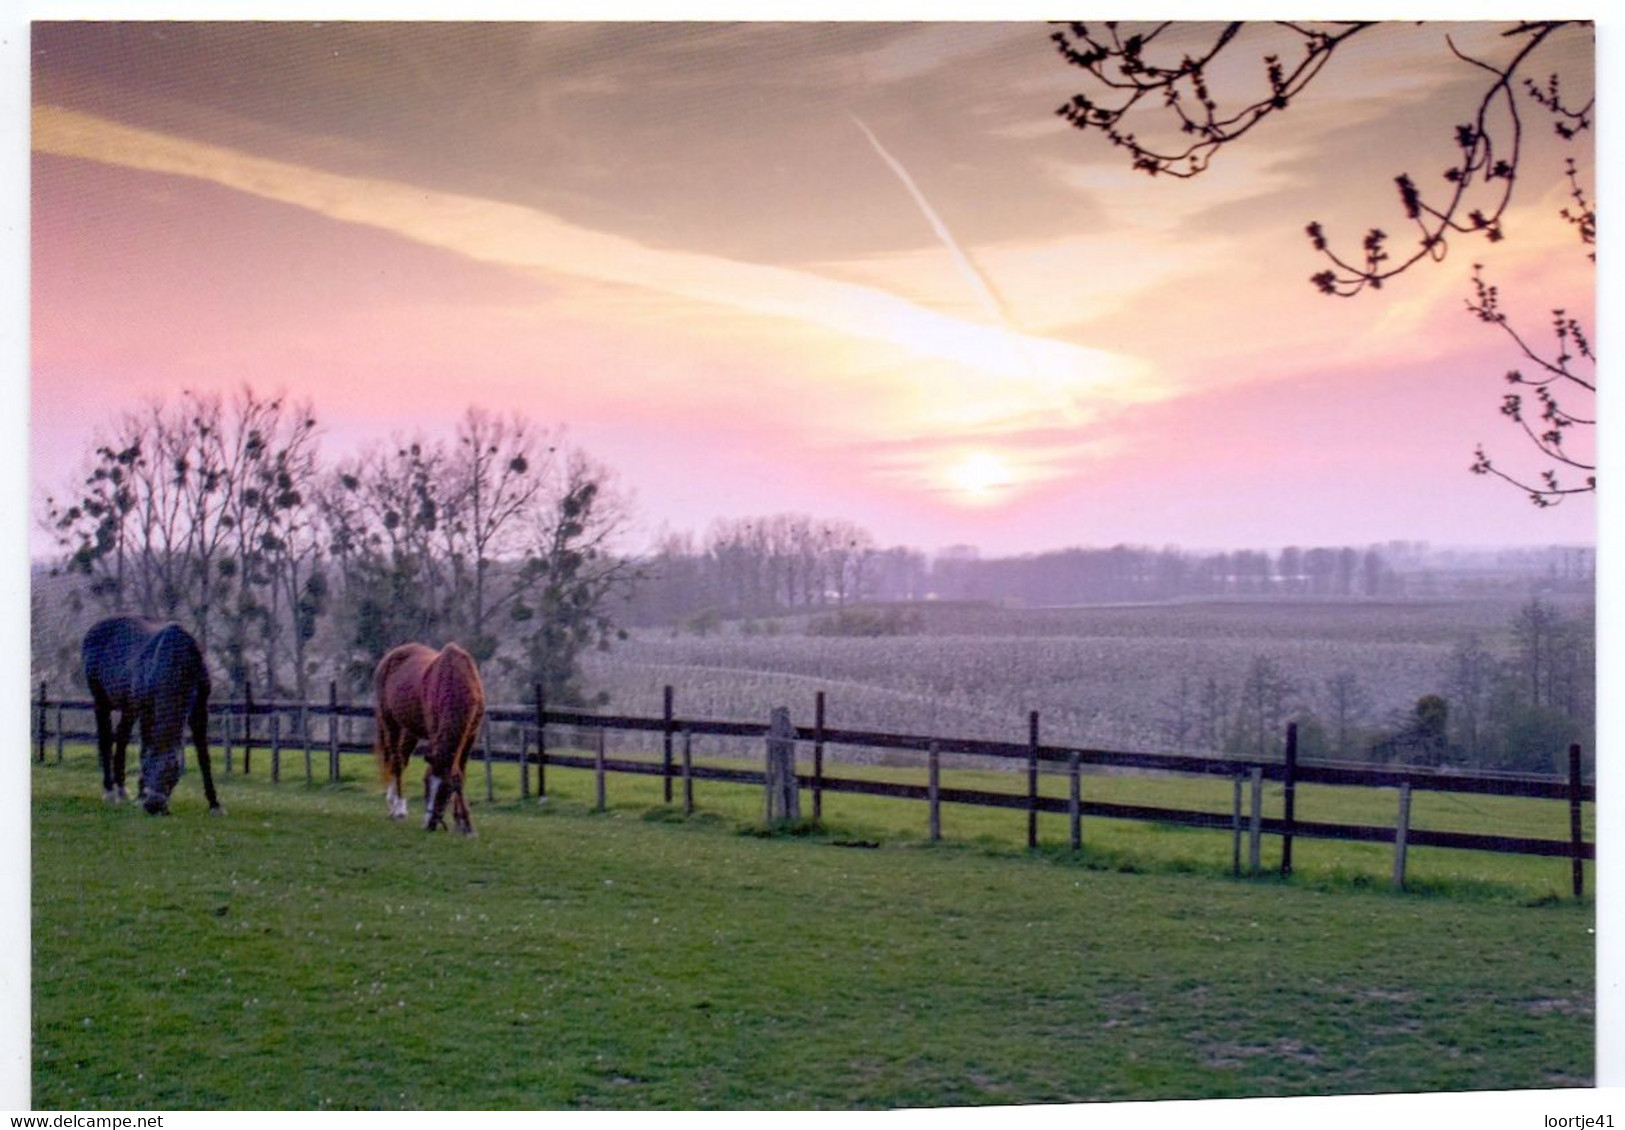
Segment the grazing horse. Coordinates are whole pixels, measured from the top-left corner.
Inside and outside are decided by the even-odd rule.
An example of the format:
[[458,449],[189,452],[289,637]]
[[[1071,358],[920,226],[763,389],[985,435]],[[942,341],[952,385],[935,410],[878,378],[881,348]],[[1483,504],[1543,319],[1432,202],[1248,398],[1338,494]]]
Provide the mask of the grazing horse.
[[[223,813],[214,787],[207,743],[207,703],[212,689],[206,663],[196,640],[178,625],[124,616],[102,619],[87,632],[82,645],[83,670],[93,699],[105,800],[116,803],[129,799],[124,785],[127,743],[134,725],[140,723],[141,800],[148,814],[168,814],[168,801],[180,777],[184,730],[189,724],[211,813]],[[112,719],[113,710],[121,712],[116,731]]]
[[402,775],[419,740],[426,740],[425,831],[445,828],[444,812],[449,798],[458,831],[470,836],[474,831],[463,790],[465,762],[484,716],[486,696],[473,658],[456,643],[437,651],[422,644],[410,643],[393,648],[378,664],[374,680],[377,705],[375,751],[382,777],[389,782],[386,797],[391,817],[405,820],[408,806],[402,791]]

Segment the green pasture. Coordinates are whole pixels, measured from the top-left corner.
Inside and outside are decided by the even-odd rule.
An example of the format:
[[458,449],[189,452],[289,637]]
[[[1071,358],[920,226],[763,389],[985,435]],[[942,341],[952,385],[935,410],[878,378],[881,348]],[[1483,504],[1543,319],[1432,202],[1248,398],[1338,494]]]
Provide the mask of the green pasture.
[[[1039,813],[1039,851],[1091,869],[1232,876],[1234,841],[1231,831],[1092,817],[1083,819],[1083,852],[1071,852],[1069,819],[1062,813]],[[1411,846],[1407,856],[1406,885],[1410,892],[1519,901],[1572,897],[1569,859]],[[1569,810],[1564,801],[1419,791],[1412,793],[1410,828],[1567,841]],[[1234,787],[1230,778],[1086,770],[1082,780],[1083,799],[1233,815]],[[820,830],[826,838],[909,844],[929,843],[928,806],[924,801],[824,791]],[[1393,845],[1298,838],[1294,839],[1293,870],[1298,884],[1388,888],[1393,880]],[[940,848],[1018,855],[1027,851],[1027,813],[1023,810],[943,803]],[[1298,784],[1295,814],[1302,821],[1393,827],[1398,819],[1398,789]],[[693,784],[697,812],[739,825],[762,821],[762,788],[696,778]],[[467,790],[478,822],[481,802],[519,802],[522,790],[518,765],[496,761],[487,769],[476,750],[468,766]],[[1025,762],[1004,770],[956,768],[964,759],[943,755],[940,786],[1026,796]],[[660,777],[609,772],[605,791],[609,808],[637,815],[665,808]],[[593,772],[551,765],[546,769],[549,807],[586,811],[597,805]],[[924,755],[917,766],[884,766],[848,760],[830,748],[825,759],[825,776],[925,785]],[[345,753],[340,772],[363,791],[372,790],[376,775],[370,756]],[[289,745],[280,752],[280,781],[287,787],[307,781],[303,747]],[[1070,787],[1063,765],[1041,765],[1039,794],[1064,800]],[[695,766],[761,771],[761,759],[695,754]],[[1265,834],[1259,851],[1262,878],[1279,871],[1281,837]],[[227,776],[219,749],[214,755],[218,783],[225,790],[244,780],[240,745]],[[1263,782],[1263,816],[1283,817],[1284,791],[1279,783]],[[271,780],[271,750],[256,745],[252,758],[253,780]],[[327,750],[320,744],[311,750],[310,780],[326,782]],[[83,759],[87,771],[96,771],[93,749],[71,743],[64,749],[68,765]],[[1242,788],[1242,868],[1247,869],[1250,783]],[[655,765],[660,753],[617,751],[611,734],[608,757]],[[421,771],[414,761],[406,789],[415,814],[421,811]],[[1582,804],[1582,832],[1587,842],[1595,842],[1595,805]],[[803,775],[813,772],[811,750],[801,746],[797,766]],[[550,752],[590,759],[592,751],[554,746]],[[813,810],[811,788],[802,789],[803,816],[810,820]],[[1595,887],[1593,864],[1584,863],[1587,897]],[[673,778],[673,807],[682,805],[682,781]],[[136,751],[130,753],[130,786],[138,780]],[[680,745],[674,742],[674,773],[680,771]],[[194,771],[182,789],[202,787]],[[530,766],[529,790],[536,790],[536,766]]]
[[1065,851],[1065,821],[1044,822],[1045,850],[1026,853],[1024,813],[948,808],[943,845],[925,843],[924,804],[826,794],[827,832],[801,836],[740,834],[757,817],[757,790],[697,781],[697,815],[659,804],[658,779],[610,776],[608,811],[594,812],[591,774],[549,769],[549,802],[520,802],[514,769],[495,768],[491,804],[477,763],[469,780],[479,838],[467,840],[390,822],[366,762],[347,757],[343,784],[304,784],[302,753],[284,761],[282,784],[267,781],[268,757],[221,782],[228,816],[208,817],[195,771],[183,781],[169,819],[103,805],[89,751],[69,746],[67,760],[33,769],[33,1104],[36,1108],[869,1107],[1582,1086],[1593,1078],[1593,906],[1564,898],[1565,861],[1498,859],[1435,879],[1430,893],[1391,894],[1380,858],[1368,883],[1306,840],[1295,880],[1228,878],[1229,837],[1091,820],[1082,856]]
[[[1081,855],[1070,852],[1070,820],[1062,813],[1039,814],[1039,848],[1096,869],[1232,874],[1234,843],[1231,832],[1086,816]],[[1412,846],[1407,857],[1406,880],[1409,890],[1491,898],[1571,897],[1571,872],[1569,860]],[[1493,834],[1567,841],[1569,813],[1565,802],[1415,791],[1411,803],[1411,829]],[[1086,800],[1233,814],[1233,783],[1226,778],[1086,772],[1081,787]],[[928,842],[928,805],[922,801],[824,791],[823,821],[832,836],[913,843]],[[1365,886],[1392,883],[1393,845],[1295,838],[1293,868],[1301,882]],[[1298,785],[1294,812],[1299,820],[1394,827],[1398,814],[1398,790]],[[1026,811],[944,803],[941,818],[943,843],[997,852],[1026,851]],[[736,821],[761,820],[763,802],[760,787],[695,780],[696,806]],[[1012,771],[943,768],[940,786],[1026,795],[1025,767]],[[664,804],[660,778],[610,773],[605,786],[609,806],[642,809]],[[899,768],[826,760],[825,775],[924,785],[925,768]],[[548,769],[552,797],[592,806],[596,800],[590,771]],[[516,797],[519,792],[517,769],[495,765],[492,771],[494,796]],[[1053,767],[1039,775],[1039,793],[1065,799],[1070,788],[1067,776]],[[1283,816],[1283,787],[1266,781],[1263,788],[1263,816]],[[1279,869],[1280,837],[1264,835],[1259,859],[1264,872]],[[761,769],[760,762],[710,757],[695,759],[695,765]],[[1242,866],[1249,862],[1245,825],[1251,802],[1250,785],[1243,784]],[[1594,806],[1582,805],[1582,829],[1587,841],[1594,839]],[[471,795],[484,796],[484,770],[471,766]],[[802,789],[803,816],[812,816],[811,789]],[[803,751],[797,768],[810,774],[811,757]],[[681,805],[681,783],[673,782],[673,801]],[[647,754],[622,759],[655,761]]]
[[[1092,817],[1083,821],[1084,852],[1071,853],[1069,820],[1063,813],[1039,814],[1039,847],[1091,868],[1231,875],[1234,846],[1231,832]],[[1567,859],[1412,846],[1407,856],[1406,883],[1412,891],[1492,898],[1571,897],[1571,868]],[[1570,836],[1566,802],[1417,790],[1411,801],[1411,829],[1503,835],[1564,841]],[[1227,778],[1085,770],[1081,789],[1086,800],[1212,812],[1228,817],[1233,814],[1233,782]],[[924,801],[824,791],[823,824],[831,837],[914,843],[928,842],[928,807]],[[1392,882],[1393,845],[1306,839],[1294,839],[1294,871],[1300,882],[1387,886]],[[1295,816],[1304,821],[1393,827],[1398,819],[1398,790],[1299,784],[1296,793]],[[943,844],[996,852],[1025,852],[1027,817],[1023,811],[944,803],[941,820]],[[761,820],[763,800],[760,787],[696,779],[693,786],[698,809],[737,823]],[[965,759],[943,756],[940,786],[1026,795],[1025,763],[1004,770],[957,768]],[[665,804],[660,778],[610,772],[605,792],[610,808],[641,811]],[[468,766],[468,794],[476,804],[488,796],[516,801],[522,793],[518,766],[494,762],[488,774],[477,753]],[[825,758],[825,776],[926,784],[923,754],[915,767],[882,766],[843,759],[833,746]],[[547,768],[549,803],[593,807],[597,800],[590,770]],[[1044,763],[1040,778],[1040,795],[1065,799],[1070,785],[1062,766]],[[761,759],[695,754],[695,766],[761,770]],[[280,759],[283,782],[305,780],[303,749],[286,746]],[[369,757],[345,755],[342,773],[369,785],[374,775]],[[1281,784],[1264,782],[1263,816],[1277,818],[1284,814]],[[1280,838],[1264,835],[1259,860],[1264,873],[1279,869]],[[617,751],[612,734],[609,757],[656,763],[659,753]],[[252,764],[255,777],[270,777],[270,751],[255,748]],[[1242,864],[1249,862],[1245,826],[1251,803],[1250,785],[1244,783]],[[312,752],[312,774],[317,781],[326,778],[326,748]],[[1582,805],[1583,835],[1594,841],[1594,805]],[[799,772],[812,773],[812,752],[803,744],[798,755]],[[590,750],[554,747],[551,752],[590,758]],[[812,816],[812,790],[803,789],[803,815]],[[673,780],[673,804],[682,805],[681,782]],[[232,781],[240,779],[241,753],[238,749]],[[674,773],[680,768],[680,744],[674,753]],[[1587,891],[1595,882],[1587,862]]]

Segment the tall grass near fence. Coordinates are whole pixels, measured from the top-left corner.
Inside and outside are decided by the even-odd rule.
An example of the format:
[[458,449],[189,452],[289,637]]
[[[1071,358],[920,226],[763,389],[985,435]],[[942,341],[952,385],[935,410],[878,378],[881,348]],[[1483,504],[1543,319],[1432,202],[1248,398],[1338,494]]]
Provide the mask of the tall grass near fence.
[[[1307,861],[1293,884],[1095,870],[1020,851],[1024,828],[993,852],[886,837],[871,851],[817,839],[736,835],[725,785],[709,788],[695,818],[651,800],[658,779],[614,777],[607,811],[591,812],[591,774],[558,772],[549,803],[474,799],[480,836],[471,841],[389,822],[370,775],[336,784],[270,783],[262,764],[226,784],[227,817],[210,818],[187,780],[168,819],[104,805],[86,751],[70,748],[63,762],[33,768],[33,1105],[38,1108],[429,1107],[881,1107],[1588,1085],[1593,1074],[1593,921],[1589,902],[1428,898],[1307,883]],[[877,830],[903,807],[856,795],[839,801],[877,806],[830,817]]]

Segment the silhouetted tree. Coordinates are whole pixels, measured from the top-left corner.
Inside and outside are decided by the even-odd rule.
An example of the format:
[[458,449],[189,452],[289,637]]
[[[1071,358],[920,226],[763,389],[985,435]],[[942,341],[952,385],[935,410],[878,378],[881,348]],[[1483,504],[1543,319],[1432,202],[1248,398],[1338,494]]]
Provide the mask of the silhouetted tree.
[[611,543],[625,527],[626,510],[607,469],[542,433],[521,416],[502,418],[472,407],[459,424],[451,444],[421,434],[372,451],[340,467],[320,494],[333,560],[344,588],[344,672],[358,689],[365,686],[380,655],[401,642],[462,642],[482,662],[494,694],[505,679],[511,690],[525,690],[539,680],[553,703],[584,703],[579,660],[584,647],[606,647],[617,635],[615,598],[640,575],[636,564],[612,551]]
[[[1474,298],[1468,301],[1468,309],[1482,321],[1503,330],[1525,360],[1535,366],[1508,370],[1504,380],[1519,391],[1504,393],[1501,413],[1518,425],[1541,458],[1553,465],[1537,473],[1534,481],[1521,474],[1507,471],[1487,454],[1482,444],[1476,449],[1472,472],[1493,475],[1528,493],[1535,506],[1552,506],[1564,496],[1594,491],[1596,483],[1594,456],[1565,442],[1574,428],[1593,428],[1596,356],[1581,322],[1563,309],[1552,310],[1552,349],[1541,353],[1514,328],[1500,307],[1499,289],[1484,282],[1481,266],[1475,265],[1473,278]],[[1525,393],[1533,395],[1537,408],[1531,420],[1531,406],[1524,404]],[[1579,411],[1573,409],[1576,396],[1589,406]]]
[[1159,728],[1168,742],[1176,752],[1185,753],[1198,729],[1196,694],[1193,680],[1189,672],[1181,672],[1174,694],[1164,698],[1159,702],[1162,712],[1159,722]]
[[1371,697],[1355,671],[1344,669],[1325,679],[1323,699],[1329,726],[1328,745],[1336,756],[1346,758],[1354,754],[1359,744],[1358,736],[1371,709]]
[[358,689],[368,687],[375,662],[390,648],[412,640],[443,644],[448,595],[445,590],[445,561],[437,552],[437,533],[442,514],[441,471],[444,453],[422,435],[377,449],[339,466],[323,498],[334,554],[341,559],[345,583],[346,675]]
[[234,495],[238,574],[236,615],[228,619],[233,629],[233,648],[246,647],[248,629],[256,627],[266,690],[276,695],[284,685],[302,701],[308,694],[305,650],[327,608],[325,582],[320,573],[320,533],[312,495],[319,475],[315,416],[310,404],[290,404],[280,397],[259,404],[246,392],[238,403],[238,417],[254,422],[244,441],[243,487]]
[[1398,729],[1372,747],[1372,757],[1380,761],[1429,766],[1437,766],[1443,763],[1449,750],[1447,737],[1448,733],[1449,706],[1446,700],[1436,695],[1424,695],[1418,699],[1410,714],[1402,717]]
[[509,620],[528,629],[522,640],[530,678],[541,681],[550,702],[579,705],[587,700],[581,681],[580,656],[588,648],[606,649],[626,633],[615,624],[613,598],[622,595],[641,575],[638,565],[612,552],[611,545],[628,521],[625,503],[613,488],[608,470],[577,450],[566,455],[558,479],[547,493],[547,505],[536,514],[532,531],[532,549],[523,567],[532,584],[513,605]]
[[64,554],[63,571],[89,580],[83,591],[102,612],[129,611],[152,617],[184,619],[205,649],[221,662],[227,681],[239,686],[258,663],[268,683],[276,683],[284,634],[321,613],[322,605],[308,592],[297,598],[310,574],[304,570],[314,552],[307,489],[314,467],[315,421],[308,407],[291,405],[281,396],[265,397],[245,385],[228,404],[220,397],[185,391],[173,403],[155,399],[114,419],[111,437],[96,444],[89,472],[71,503],[48,499],[48,519]]
[[1239,691],[1239,702],[1229,748],[1235,752],[1272,757],[1281,746],[1296,684],[1273,659],[1267,656],[1256,656],[1250,664]]
[[[1087,74],[1090,86],[1055,111],[1078,130],[1097,133],[1128,153],[1133,167],[1153,175],[1193,178],[1206,170],[1219,152],[1291,106],[1348,43],[1386,25],[1369,22],[1171,23],[1131,25],[1066,23],[1050,36],[1064,61]],[[1531,106],[1548,115],[1557,137],[1571,143],[1590,130],[1594,103],[1589,72],[1565,86],[1558,45],[1577,35],[1593,38],[1592,25],[1583,21],[1526,21],[1505,25],[1495,58],[1470,56],[1448,35],[1444,47],[1482,82],[1472,119],[1453,126],[1442,184],[1401,171],[1395,178],[1400,217],[1415,241],[1397,252],[1383,226],[1370,227],[1356,252],[1336,248],[1319,220],[1305,227],[1312,247],[1329,265],[1310,279],[1323,294],[1350,296],[1383,283],[1421,262],[1443,260],[1452,236],[1474,236],[1498,243],[1521,171],[1524,111]],[[1546,354],[1533,349],[1501,312],[1498,294],[1475,267],[1470,312],[1506,333],[1533,371],[1511,370],[1505,379],[1519,390],[1505,395],[1501,411],[1521,428],[1547,467],[1533,476],[1505,470],[1479,446],[1470,470],[1498,477],[1526,492],[1539,507],[1596,489],[1593,457],[1565,442],[1574,429],[1593,425],[1594,354],[1580,321],[1561,308],[1553,311],[1555,348]],[[1594,259],[1596,210],[1572,156],[1565,163],[1570,202],[1559,211]],[[1249,81],[1240,80],[1250,50],[1259,53]],[[1525,392],[1535,395],[1538,412],[1522,403]]]
[[526,523],[554,470],[558,438],[540,435],[535,425],[518,413],[503,418],[479,407],[470,407],[458,425],[455,446],[447,461],[445,546],[455,590],[463,602],[460,618],[466,630],[465,645],[480,663],[492,657],[497,649],[491,619],[515,602],[531,581],[524,569],[501,572],[498,559],[517,555],[525,549]]
[[1502,664],[1477,635],[1471,635],[1454,647],[1446,664],[1444,683],[1450,701],[1456,704],[1452,717],[1456,743],[1472,759],[1482,752],[1493,691],[1501,679]]
[[1210,675],[1204,681],[1199,693],[1197,705],[1196,740],[1198,747],[1210,751],[1219,751],[1226,748],[1226,737],[1230,728],[1230,720],[1236,697],[1235,686],[1227,682],[1220,682],[1217,677]]

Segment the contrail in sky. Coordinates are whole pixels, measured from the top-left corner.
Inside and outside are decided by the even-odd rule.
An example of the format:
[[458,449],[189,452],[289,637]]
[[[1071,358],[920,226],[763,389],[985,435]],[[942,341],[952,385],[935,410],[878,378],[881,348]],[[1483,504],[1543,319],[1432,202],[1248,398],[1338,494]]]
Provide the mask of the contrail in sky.
[[978,409],[987,419],[1010,417],[1013,398],[1044,412],[1088,395],[1093,401],[1126,404],[1165,399],[1171,390],[1146,377],[1142,364],[1065,340],[1012,330],[997,296],[965,256],[897,163],[864,131],[908,187],[994,318],[964,317],[917,304],[882,288],[843,282],[808,272],[701,253],[651,247],[625,236],[589,228],[537,209],[376,178],[329,172],[122,124],[60,107],[39,104],[31,109],[33,151],[203,182],[296,207],[326,218],[377,230],[473,261],[550,278],[576,278],[704,303],[747,315],[785,320],[851,338],[879,342],[915,356],[954,363],[966,372],[1015,378],[1020,382]]
[[1005,328],[1014,329],[1007,307],[990,282],[962,249],[944,222],[931,205],[902,164],[886,150],[872,131],[855,115],[849,115],[854,123],[863,133],[876,152],[906,187],[934,232],[959,265],[987,312]]

